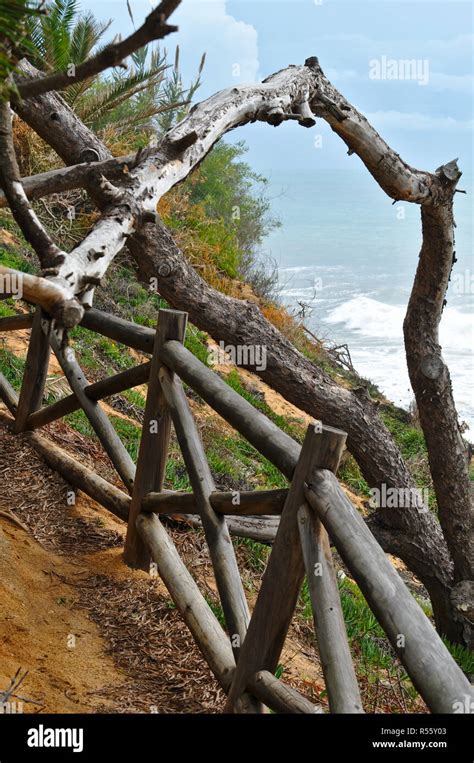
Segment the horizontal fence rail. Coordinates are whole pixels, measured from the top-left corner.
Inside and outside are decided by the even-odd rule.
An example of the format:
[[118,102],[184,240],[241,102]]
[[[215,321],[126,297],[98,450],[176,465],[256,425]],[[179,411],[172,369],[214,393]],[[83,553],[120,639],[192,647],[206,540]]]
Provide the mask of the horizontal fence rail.
[[[288,491],[284,489],[276,490],[217,492],[210,493],[209,500],[214,511],[220,514],[236,516],[281,515]],[[142,510],[146,512],[154,512],[160,514],[189,514],[195,513],[197,507],[194,493],[155,493],[151,492],[145,497],[142,503]]]

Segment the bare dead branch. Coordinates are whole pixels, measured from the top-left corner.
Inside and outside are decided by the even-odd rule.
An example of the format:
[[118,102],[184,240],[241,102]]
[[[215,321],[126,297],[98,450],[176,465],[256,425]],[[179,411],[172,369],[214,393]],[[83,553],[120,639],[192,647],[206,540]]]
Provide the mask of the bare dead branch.
[[453,397],[449,370],[443,358],[439,338],[439,327],[445,302],[445,297],[454,257],[454,236],[452,204],[422,208],[423,242],[404,324],[404,332],[407,361],[411,384],[414,391],[420,420],[427,444],[431,471],[438,505],[438,514],[445,538],[454,562],[455,576],[458,581],[474,579],[472,555],[466,551],[472,537],[472,517],[469,472],[469,454],[460,429]]
[[61,254],[61,250],[56,246],[34,212],[27,198],[22,185],[13,142],[11,113],[9,103],[3,100],[0,104],[0,152],[2,159],[0,166],[0,183],[15,220],[21,229],[25,238],[34,249],[43,267],[49,266]]
[[16,281],[20,278],[22,295],[29,296],[30,300],[44,307],[46,311],[62,325],[69,327],[79,322],[83,314],[83,309],[76,300],[73,292],[54,266],[66,259],[66,255],[56,246],[36,215],[27,198],[22,185],[13,142],[10,106],[7,102],[0,102],[0,153],[3,158],[0,167],[0,182],[14,218],[26,239],[34,249],[42,266],[50,269],[51,280],[14,272],[0,266],[2,277],[15,275]]
[[69,290],[60,279],[39,277],[2,266],[0,266],[0,278],[2,298],[12,296],[40,306],[61,326],[68,328],[75,326],[83,318],[84,310]]
[[[35,175],[22,178],[21,183],[28,199],[38,199],[44,196],[60,193],[82,187],[86,187],[101,174],[111,181],[126,181],[126,175],[130,168],[134,165],[136,154],[131,154],[125,156],[94,162],[76,164],[69,167],[63,167]],[[5,207],[8,203],[4,193],[0,190],[0,208]]]
[[[121,203],[111,202],[102,182],[102,201],[106,203],[103,216],[83,242],[69,254],[66,262],[60,267],[58,275],[69,280],[70,285],[83,304],[91,305],[92,290],[85,288],[87,278],[100,279],[113,259],[136,229],[140,222],[154,216],[158,201],[171,187],[183,180],[204,157],[223,134],[239,125],[257,120],[276,125],[296,115],[303,127],[312,124],[309,114],[316,112],[321,114],[341,137],[357,151],[378,182],[388,194],[425,204],[441,200],[447,193],[440,176],[413,169],[403,162],[359,113],[342,98],[325,77],[316,59],[308,59],[305,66],[290,67],[270,76],[261,84],[227,89],[196,105],[180,124],[168,132],[156,150],[145,155],[127,177],[129,187],[122,195]],[[60,152],[64,131],[55,129],[55,136],[42,135]],[[95,266],[91,268],[91,256]],[[68,112],[67,121],[72,117]]]

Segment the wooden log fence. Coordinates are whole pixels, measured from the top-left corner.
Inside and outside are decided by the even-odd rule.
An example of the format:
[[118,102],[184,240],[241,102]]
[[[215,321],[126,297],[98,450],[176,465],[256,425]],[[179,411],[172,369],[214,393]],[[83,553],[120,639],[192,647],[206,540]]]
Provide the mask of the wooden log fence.
[[72,389],[95,432],[128,490],[132,490],[135,477],[135,465],[109,419],[96,401],[92,400],[86,395],[85,390],[89,385],[83,372],[76,360],[74,351],[70,348],[64,348],[53,331],[50,335],[50,342],[59,363]]
[[41,406],[51,350],[47,334],[50,330],[50,322],[45,321],[45,331],[42,324],[45,316],[41,308],[37,307],[34,315],[30,340],[26,360],[24,374],[15,421],[14,429],[16,433],[23,431],[27,418]]
[[[288,492],[285,488],[276,490],[219,492],[211,492],[208,497],[214,511],[220,514],[239,516],[280,515],[282,511]],[[163,514],[187,514],[194,513],[198,507],[193,493],[159,493],[149,492],[142,502],[142,511]]]
[[[90,309],[85,314],[80,325],[152,357],[133,368],[90,385],[71,349],[61,340],[42,305],[34,312],[0,319],[0,331],[32,329],[20,395],[0,372],[0,397],[10,412],[9,423],[63,478],[127,523],[124,559],[129,565],[146,569],[153,563],[220,686],[227,694],[226,712],[259,713],[268,708],[278,713],[319,714],[322,709],[274,676],[303,581],[307,577],[317,642],[331,713],[361,713],[363,709],[346,632],[331,549],[333,543],[381,625],[411,679],[432,712],[449,713],[473,696],[471,686],[361,517],[339,485],[336,474],[346,434],[317,422],[309,427],[302,447],[238,394],[183,346],[187,315],[173,310],[159,310],[157,331]],[[290,480],[287,490],[217,492],[197,428],[181,383],[188,385]],[[84,411],[124,485],[124,491],[103,479],[35,430],[79,409]],[[180,518],[204,530],[227,626],[223,630],[180,556],[161,519]],[[136,467],[98,401],[146,382],[148,390],[138,457]],[[249,533],[273,545],[255,605],[250,615],[230,536],[236,533],[250,538]],[[172,422],[192,486],[192,493],[170,492],[163,487]],[[41,407],[50,349],[55,353],[72,393],[52,404]]]
[[[84,387],[84,394],[93,401],[98,401],[147,382],[150,374],[150,361]],[[81,403],[74,393],[29,415],[24,428],[32,431],[67,415],[81,408]]]
[[164,395],[158,378],[159,364],[159,350],[166,339],[184,340],[187,316],[182,313],[161,310],[151,365],[147,396],[137,466],[137,476],[133,492],[131,510],[128,523],[124,554],[125,561],[132,566],[146,569],[149,564],[149,552],[137,529],[136,520],[141,511],[141,503],[148,492],[162,490],[170,433],[170,414],[164,402]]

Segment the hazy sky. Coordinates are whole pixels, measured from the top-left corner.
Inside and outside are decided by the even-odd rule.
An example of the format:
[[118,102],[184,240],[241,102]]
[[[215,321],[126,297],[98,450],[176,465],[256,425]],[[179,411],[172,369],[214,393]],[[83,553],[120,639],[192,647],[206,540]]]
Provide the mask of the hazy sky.
[[[217,90],[243,82],[256,82],[271,73],[290,64],[302,64],[308,56],[317,55],[324,71],[346,98],[364,113],[387,141],[411,164],[430,171],[457,156],[465,172],[472,170],[472,42],[472,3],[452,0],[408,2],[390,0],[341,2],[333,0],[224,0],[185,0],[172,19],[181,29],[166,39],[166,46],[171,53],[179,42],[183,74],[188,80],[196,70],[202,51],[208,53],[202,85],[196,97],[199,101]],[[345,145],[319,120],[315,128],[306,131],[294,123],[286,123],[276,129],[263,124],[250,125],[231,133],[230,139],[245,139],[249,147],[248,160],[256,170],[349,167],[357,167],[360,163],[356,156],[347,157]],[[128,34],[134,29],[124,0],[81,0],[80,5],[102,19],[113,19],[110,33]],[[388,79],[389,70],[385,69],[385,78],[374,79],[375,66],[409,59],[417,60],[418,79]],[[130,0],[136,26],[140,25],[154,4],[146,0]],[[320,149],[315,147],[315,133],[322,136]]]

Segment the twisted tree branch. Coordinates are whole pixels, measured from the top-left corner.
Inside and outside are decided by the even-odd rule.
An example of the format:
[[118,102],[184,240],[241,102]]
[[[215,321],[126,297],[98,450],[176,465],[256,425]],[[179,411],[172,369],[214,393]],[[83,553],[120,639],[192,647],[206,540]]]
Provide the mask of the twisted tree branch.
[[0,152],[2,159],[0,166],[0,183],[15,220],[21,229],[26,239],[37,253],[40,263],[46,268],[61,252],[42,225],[29,203],[22,185],[13,142],[11,113],[8,101],[0,102]]
[[[90,163],[86,162],[75,164],[69,167],[63,167],[20,179],[27,199],[37,199],[48,195],[60,193],[82,187],[86,188],[91,185],[98,176],[102,175],[111,181],[126,183],[126,174],[134,164],[137,154],[131,154],[123,156]],[[8,203],[4,193],[0,190],[0,208],[5,207]]]

